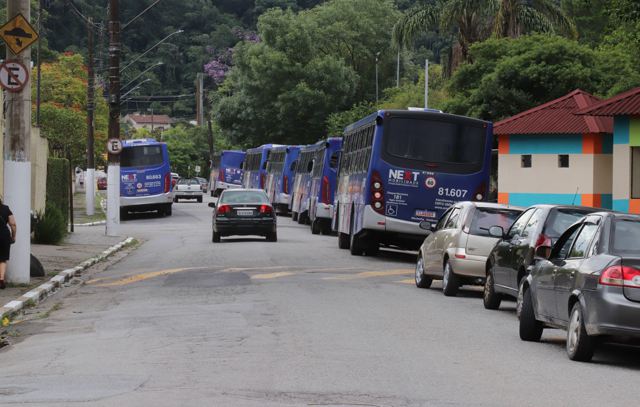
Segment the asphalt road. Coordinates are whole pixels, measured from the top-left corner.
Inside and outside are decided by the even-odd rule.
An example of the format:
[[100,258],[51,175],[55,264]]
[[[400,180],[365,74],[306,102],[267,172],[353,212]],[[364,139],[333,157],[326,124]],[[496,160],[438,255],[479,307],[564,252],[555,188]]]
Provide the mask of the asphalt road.
[[227,239],[218,244],[211,244],[210,211],[205,204],[179,203],[172,218],[140,218],[123,223],[123,233],[145,240],[135,252],[90,277],[86,284],[61,300],[52,297],[47,304],[61,303],[48,316],[18,325],[20,340],[0,351],[0,405],[53,406],[527,406],[629,406],[638,404],[637,386],[640,375],[640,351],[636,348],[608,346],[588,364],[568,361],[564,349],[564,332],[547,330],[541,343],[526,343],[519,340],[513,303],[506,303],[499,312],[484,310],[479,289],[464,290],[458,298],[444,298],[438,284],[426,291],[413,286],[413,253],[382,251],[379,258],[355,257],[338,248],[335,236],[311,236],[308,227],[279,218],[279,243],[269,243],[261,239]]

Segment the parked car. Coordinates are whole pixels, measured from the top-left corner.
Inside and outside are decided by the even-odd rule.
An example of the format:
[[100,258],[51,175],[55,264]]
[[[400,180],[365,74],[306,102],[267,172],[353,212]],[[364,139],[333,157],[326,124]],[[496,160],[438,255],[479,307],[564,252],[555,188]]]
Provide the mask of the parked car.
[[520,338],[527,341],[539,341],[544,327],[551,327],[567,330],[566,352],[571,360],[590,361],[601,339],[616,340],[640,339],[640,216],[619,213],[599,212],[586,216],[569,228],[552,248],[548,246],[540,246],[536,253],[539,257],[521,287],[518,303],[520,318]]
[[174,189],[174,202],[178,202],[180,198],[181,199],[196,199],[198,203],[203,201],[203,194],[200,182],[195,178],[182,178],[178,180],[178,181]]
[[537,248],[543,246],[552,246],[567,228],[584,216],[600,210],[595,208],[574,206],[541,204],[532,206],[526,209],[506,233],[504,227],[498,225],[490,228],[490,235],[501,238],[492,250],[487,263],[483,299],[484,306],[488,309],[498,309],[503,298],[508,297],[516,299],[521,281],[526,275],[527,267],[531,265]]
[[107,179],[106,177],[102,177],[97,179],[97,186],[98,190],[106,190],[107,188]]
[[199,181],[201,188],[204,194],[208,192],[208,182],[205,178],[199,177],[194,177]]
[[223,236],[238,235],[259,235],[266,236],[267,240],[273,242],[277,241],[277,220],[272,206],[264,190],[258,189],[228,189],[222,191],[217,204],[209,202],[209,206],[215,208],[212,225],[212,241],[217,244]]
[[424,241],[420,249],[416,265],[415,281],[417,287],[426,288],[430,287],[433,279],[442,279],[443,293],[447,296],[455,296],[460,286],[466,284],[482,284],[486,275],[486,265],[488,256],[498,239],[489,235],[489,228],[494,225],[502,225],[507,230],[524,209],[522,208],[482,202],[461,202],[454,205],[444,213],[436,225],[431,228],[433,232]]

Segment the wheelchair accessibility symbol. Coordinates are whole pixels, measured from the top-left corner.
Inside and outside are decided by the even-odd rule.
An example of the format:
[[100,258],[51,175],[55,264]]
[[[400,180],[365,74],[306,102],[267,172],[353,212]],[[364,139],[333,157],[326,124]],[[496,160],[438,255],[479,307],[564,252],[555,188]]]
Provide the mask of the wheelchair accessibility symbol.
[[391,216],[393,217],[397,216],[398,212],[398,205],[396,204],[387,204],[386,207],[386,211],[385,211],[387,216]]

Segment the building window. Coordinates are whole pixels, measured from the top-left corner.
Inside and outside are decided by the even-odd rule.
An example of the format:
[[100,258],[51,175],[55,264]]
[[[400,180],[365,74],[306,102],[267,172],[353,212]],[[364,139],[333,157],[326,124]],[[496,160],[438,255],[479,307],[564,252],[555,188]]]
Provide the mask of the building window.
[[528,154],[529,155],[521,155],[521,167],[524,168],[531,168],[532,166],[532,155]]
[[558,155],[558,167],[563,168],[568,168],[569,166],[569,155],[565,154],[560,154],[562,155]]
[[640,147],[631,147],[631,182],[632,186],[631,191],[631,198],[636,199],[640,199]]

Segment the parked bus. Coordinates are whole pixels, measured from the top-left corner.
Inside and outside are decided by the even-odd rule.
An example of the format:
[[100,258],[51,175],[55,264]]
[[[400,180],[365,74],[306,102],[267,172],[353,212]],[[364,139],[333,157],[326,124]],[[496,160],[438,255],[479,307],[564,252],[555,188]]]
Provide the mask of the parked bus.
[[272,148],[279,147],[279,145],[268,144],[247,150],[243,167],[244,171],[242,185],[247,188],[265,189],[266,185],[267,165],[269,153]]
[[213,160],[210,178],[210,186],[211,196],[219,196],[223,190],[231,188],[238,188],[242,187],[243,171],[242,166],[245,159],[245,152],[237,150],[223,150],[220,154],[215,156]]
[[314,160],[320,150],[324,148],[325,141],[321,141],[315,144],[305,146],[301,148],[298,162],[296,169],[292,196],[291,201],[291,207],[292,219],[300,224],[307,223],[309,219],[308,216],[309,202],[311,183],[311,175],[313,168]]
[[123,147],[120,157],[120,218],[125,220],[129,212],[136,212],[156,210],[161,215],[170,216],[172,212],[173,197],[172,186],[172,178],[168,151],[166,144],[152,139],[138,139],[134,140],[122,140]]
[[481,120],[431,111],[379,111],[345,128],[339,172],[334,225],[338,232],[339,248],[350,249],[353,255],[376,255],[380,244],[411,249],[417,248],[429,231],[421,229],[420,223],[424,221],[435,223],[448,207],[457,201],[468,200],[484,201],[488,195],[492,140],[492,124]]
[[322,233],[327,234],[331,232],[331,222],[333,211],[333,205],[337,181],[337,172],[341,152],[342,138],[336,137],[327,139],[323,146],[317,153],[315,159],[311,176],[309,215],[309,220],[311,224],[311,232],[314,234]]
[[283,146],[273,148],[270,153],[267,168],[267,193],[275,209],[280,213],[288,213],[289,205],[294,179],[294,173],[300,151],[300,146]]

